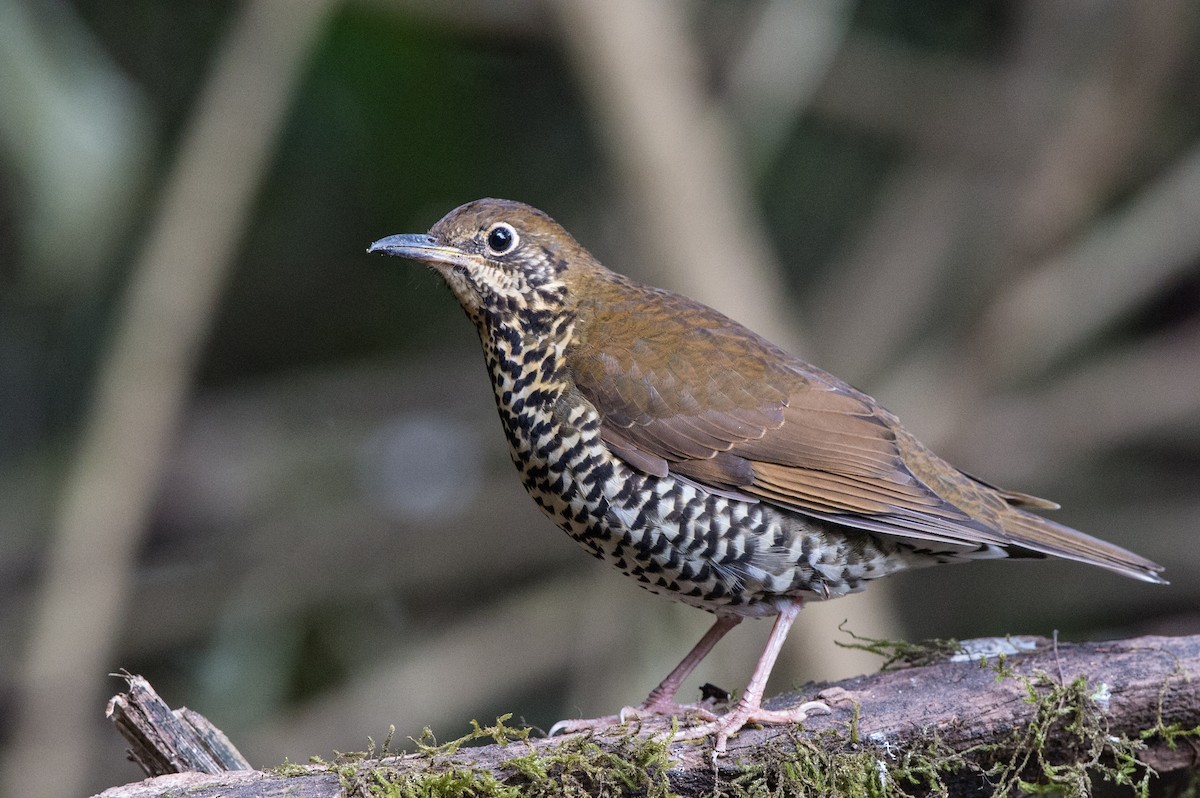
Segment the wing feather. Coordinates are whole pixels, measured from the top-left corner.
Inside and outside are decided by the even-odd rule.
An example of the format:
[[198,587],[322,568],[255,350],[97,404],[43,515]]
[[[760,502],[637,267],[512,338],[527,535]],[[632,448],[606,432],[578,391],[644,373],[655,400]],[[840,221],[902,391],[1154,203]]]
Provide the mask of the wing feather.
[[595,290],[587,295],[619,299],[580,305],[578,331],[567,358],[577,389],[599,412],[601,439],[631,467],[661,478],[669,473],[727,496],[767,502],[804,514],[876,533],[902,537],[944,550],[990,553],[1009,548],[1024,556],[1056,555],[1095,564],[1148,581],[1159,581],[1159,566],[1125,550],[1021,510],[1020,506],[1048,509],[1057,505],[1025,494],[1004,491],[965,474],[936,456],[900,426],[899,421],[870,397],[834,377],[791,356],[725,316],[682,296],[647,287],[608,272],[593,276],[596,280],[620,283],[620,291]]

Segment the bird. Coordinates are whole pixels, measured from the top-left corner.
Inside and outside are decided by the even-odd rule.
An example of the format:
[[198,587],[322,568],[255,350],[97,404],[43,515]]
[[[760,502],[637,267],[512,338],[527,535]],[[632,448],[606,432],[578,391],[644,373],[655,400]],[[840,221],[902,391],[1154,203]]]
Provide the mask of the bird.
[[[1158,563],[1030,512],[1058,508],[1053,502],[994,486],[951,465],[927,448],[875,399],[784,350],[718,311],[685,296],[641,283],[608,269],[547,214],[521,202],[487,198],[458,206],[423,234],[392,235],[373,242],[368,250],[427,265],[443,279],[478,332],[505,438],[523,485],[540,509],[584,548],[653,592],[712,613],[716,619],[701,640],[642,703],[604,718],[565,720],[550,730],[574,732],[632,718],[672,716],[697,724],[679,729],[677,739],[714,738],[715,757],[746,724],[791,724],[830,707],[818,700],[780,711],[762,707],[763,690],[789,629],[806,601],[826,600],[863,590],[871,580],[912,568],[982,559],[1056,557],[1091,564],[1133,579],[1165,584]],[[775,617],[762,655],[737,703],[719,715],[703,705],[676,703],[681,684],[722,637],[746,617]]]

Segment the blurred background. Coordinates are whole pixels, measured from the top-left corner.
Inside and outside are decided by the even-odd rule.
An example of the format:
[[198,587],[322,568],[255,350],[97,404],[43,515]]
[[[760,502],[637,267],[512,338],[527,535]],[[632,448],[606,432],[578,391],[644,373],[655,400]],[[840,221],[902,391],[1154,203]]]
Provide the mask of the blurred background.
[[[769,690],[872,670],[878,661],[836,648],[841,621],[858,634],[909,638],[1041,634],[1073,639],[1200,630],[1200,60],[1200,8],[1188,0],[905,0],[748,0],[353,0],[208,1],[0,0],[0,737],[4,795],[77,795],[140,778],[102,714],[121,667],[145,675],[170,703],[204,712],[258,767],[361,748],[395,724],[399,742],[429,726],[445,740],[505,711],[545,728],[561,717],[601,714],[640,700],[697,640],[711,618],[649,595],[584,554],[534,509],[509,462],[474,331],[436,276],[364,249],[384,234],[423,231],[457,204],[486,195],[520,199],[550,212],[611,268],[707,301],[875,396],[944,457],[981,478],[1062,502],[1056,517],[1167,565],[1168,589],[1068,563],[983,563],[895,576],[862,595],[805,610]],[[750,622],[732,632],[684,689],[688,700],[702,681],[741,690],[769,627]]]

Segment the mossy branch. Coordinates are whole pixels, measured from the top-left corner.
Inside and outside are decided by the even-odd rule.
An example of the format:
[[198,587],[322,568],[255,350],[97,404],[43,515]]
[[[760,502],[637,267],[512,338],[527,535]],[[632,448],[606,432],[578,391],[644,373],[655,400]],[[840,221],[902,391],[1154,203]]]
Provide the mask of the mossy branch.
[[[1200,635],[1061,645],[1039,638],[963,642],[950,654],[942,644],[937,660],[829,684],[818,684],[768,702],[776,708],[824,696],[834,701],[833,715],[811,717],[803,727],[744,729],[714,766],[710,743],[660,742],[671,726],[648,724],[565,738],[530,739],[528,730],[506,727],[507,716],[490,726],[476,725],[466,737],[440,746],[420,744],[417,752],[390,757],[385,750],[262,771],[167,775],[106,791],[101,798],[148,798],[160,796],[416,796],[637,795],[658,796],[817,794],[884,796],[1033,792],[1048,789],[1065,795],[1084,795],[1097,778],[1127,786],[1132,795],[1147,795],[1154,776],[1200,767]],[[904,656],[923,659],[920,648],[904,643]],[[886,656],[886,643],[869,641]]]

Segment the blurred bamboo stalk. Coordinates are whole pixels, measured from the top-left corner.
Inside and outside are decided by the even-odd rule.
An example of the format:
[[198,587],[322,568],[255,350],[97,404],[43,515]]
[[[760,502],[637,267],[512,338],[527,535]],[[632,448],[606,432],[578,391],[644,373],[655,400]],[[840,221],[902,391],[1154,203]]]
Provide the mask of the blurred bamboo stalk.
[[1200,412],[1200,395],[1197,391],[1196,375],[1200,374],[1200,324],[1194,323],[1122,347],[1113,347],[1043,388],[1018,393],[1000,394],[990,399],[980,414],[980,421],[954,439],[955,448],[969,460],[988,461],[997,480],[1019,485],[1059,467],[1098,458],[1118,446],[1160,439],[1177,441],[1184,437],[1197,438],[1192,421]]
[[1194,265],[1200,251],[1200,146],[1181,155],[1160,179],[1149,184],[1122,209],[1094,226],[1071,247],[1037,266],[998,297],[985,314],[977,334],[977,347],[986,349],[1000,381],[1039,374],[1124,317]]
[[779,268],[759,219],[744,167],[736,160],[733,131],[719,106],[704,95],[702,57],[686,34],[685,5],[674,0],[614,0],[600,4],[586,0],[556,0],[562,44],[573,61],[580,81],[595,108],[595,118],[633,210],[646,259],[663,285],[681,290],[753,326],[765,336],[799,352],[799,326],[786,320],[795,315],[786,304]]
[[88,295],[104,275],[104,267],[111,265],[114,247],[127,232],[143,182],[155,154],[145,99],[132,82],[126,78],[66,5],[0,0],[0,97],[5,98],[0,119],[0,158],[14,173],[5,175],[6,182],[14,178],[21,196],[22,221],[12,232],[20,234],[26,259],[20,270],[23,285],[42,297]]
[[[1061,3],[1028,3],[1025,12],[1027,26],[1053,27],[1055,41],[1069,41],[1071,47],[1041,46],[1039,63],[1028,63],[1020,79],[1026,88],[1045,83],[1044,74],[1051,67],[1072,82],[1071,90],[1055,97],[1056,121],[1026,165],[1028,177],[1012,215],[1012,249],[1020,256],[1044,257],[1083,228],[1142,164],[1141,154],[1153,145],[1162,118],[1161,113],[1180,71],[1194,58],[1194,26],[1187,24],[1197,10],[1193,0],[1162,0],[1152,4],[1130,2],[1114,3],[1084,12],[1095,18],[1081,24],[1080,9]],[[1032,34],[1024,39],[1039,42]]]
[[811,310],[814,328],[825,331],[814,343],[817,353],[813,359],[855,385],[874,385],[898,353],[917,339],[923,326],[928,324],[930,302],[940,295],[939,289],[953,269],[952,255],[970,206],[965,200],[973,184],[964,163],[943,163],[929,157],[916,157],[900,168],[884,187],[876,209],[868,216],[851,248],[836,261],[821,284],[815,287],[806,304]]
[[[965,258],[975,266],[971,280],[952,287],[954,320],[914,351],[904,352],[903,327],[878,327],[893,318],[885,295],[855,310],[853,329],[895,351],[863,360],[881,395],[928,442],[968,469],[986,470],[987,446],[981,437],[977,407],[999,387],[1039,375],[1106,329],[1181,271],[1196,248],[1194,226],[1182,221],[1195,212],[1195,154],[1183,154],[1165,177],[1142,191],[1109,225],[1091,225],[1096,213],[1132,175],[1130,165],[1153,143],[1149,140],[1194,40],[1193,26],[1185,24],[1188,3],[1172,0],[1143,15],[1136,4],[1120,3],[1090,9],[1085,26],[1067,3],[1025,3],[1008,56],[994,71],[937,69],[929,60],[860,37],[847,47],[826,91],[817,96],[815,110],[913,139],[919,148],[939,154],[948,170],[961,172],[957,222],[949,234],[955,246],[942,256]],[[906,98],[897,105],[867,91],[890,71],[903,76]],[[831,309],[851,278],[839,269],[821,304]],[[947,297],[926,293],[926,310],[913,309],[919,323]],[[976,115],[969,93],[973,86],[993,101]],[[911,107],[945,110],[928,121]],[[854,363],[852,340],[835,344]],[[879,219],[895,209],[897,198],[886,198]],[[874,374],[872,363],[890,362],[890,373]],[[867,114],[866,100],[880,100]],[[959,461],[968,452],[982,459]]]
[[[252,201],[268,163],[293,90],[333,0],[248,0],[239,10],[200,99],[152,229],[133,271],[74,461],[63,488],[43,586],[30,627],[28,649],[18,681],[19,713],[3,786],[7,795],[74,795],[82,792],[90,763],[92,719],[100,717],[108,670],[130,587],[138,547],[154,497],[163,460],[183,406],[195,361],[203,343]],[[69,751],[46,768],[47,751]]]
[[736,127],[746,159],[756,178],[764,176],[788,142],[847,36],[856,4],[853,0],[810,0],[801,4],[790,0],[765,0],[746,12],[755,18],[745,42],[736,55],[728,71],[723,99],[727,116]]

